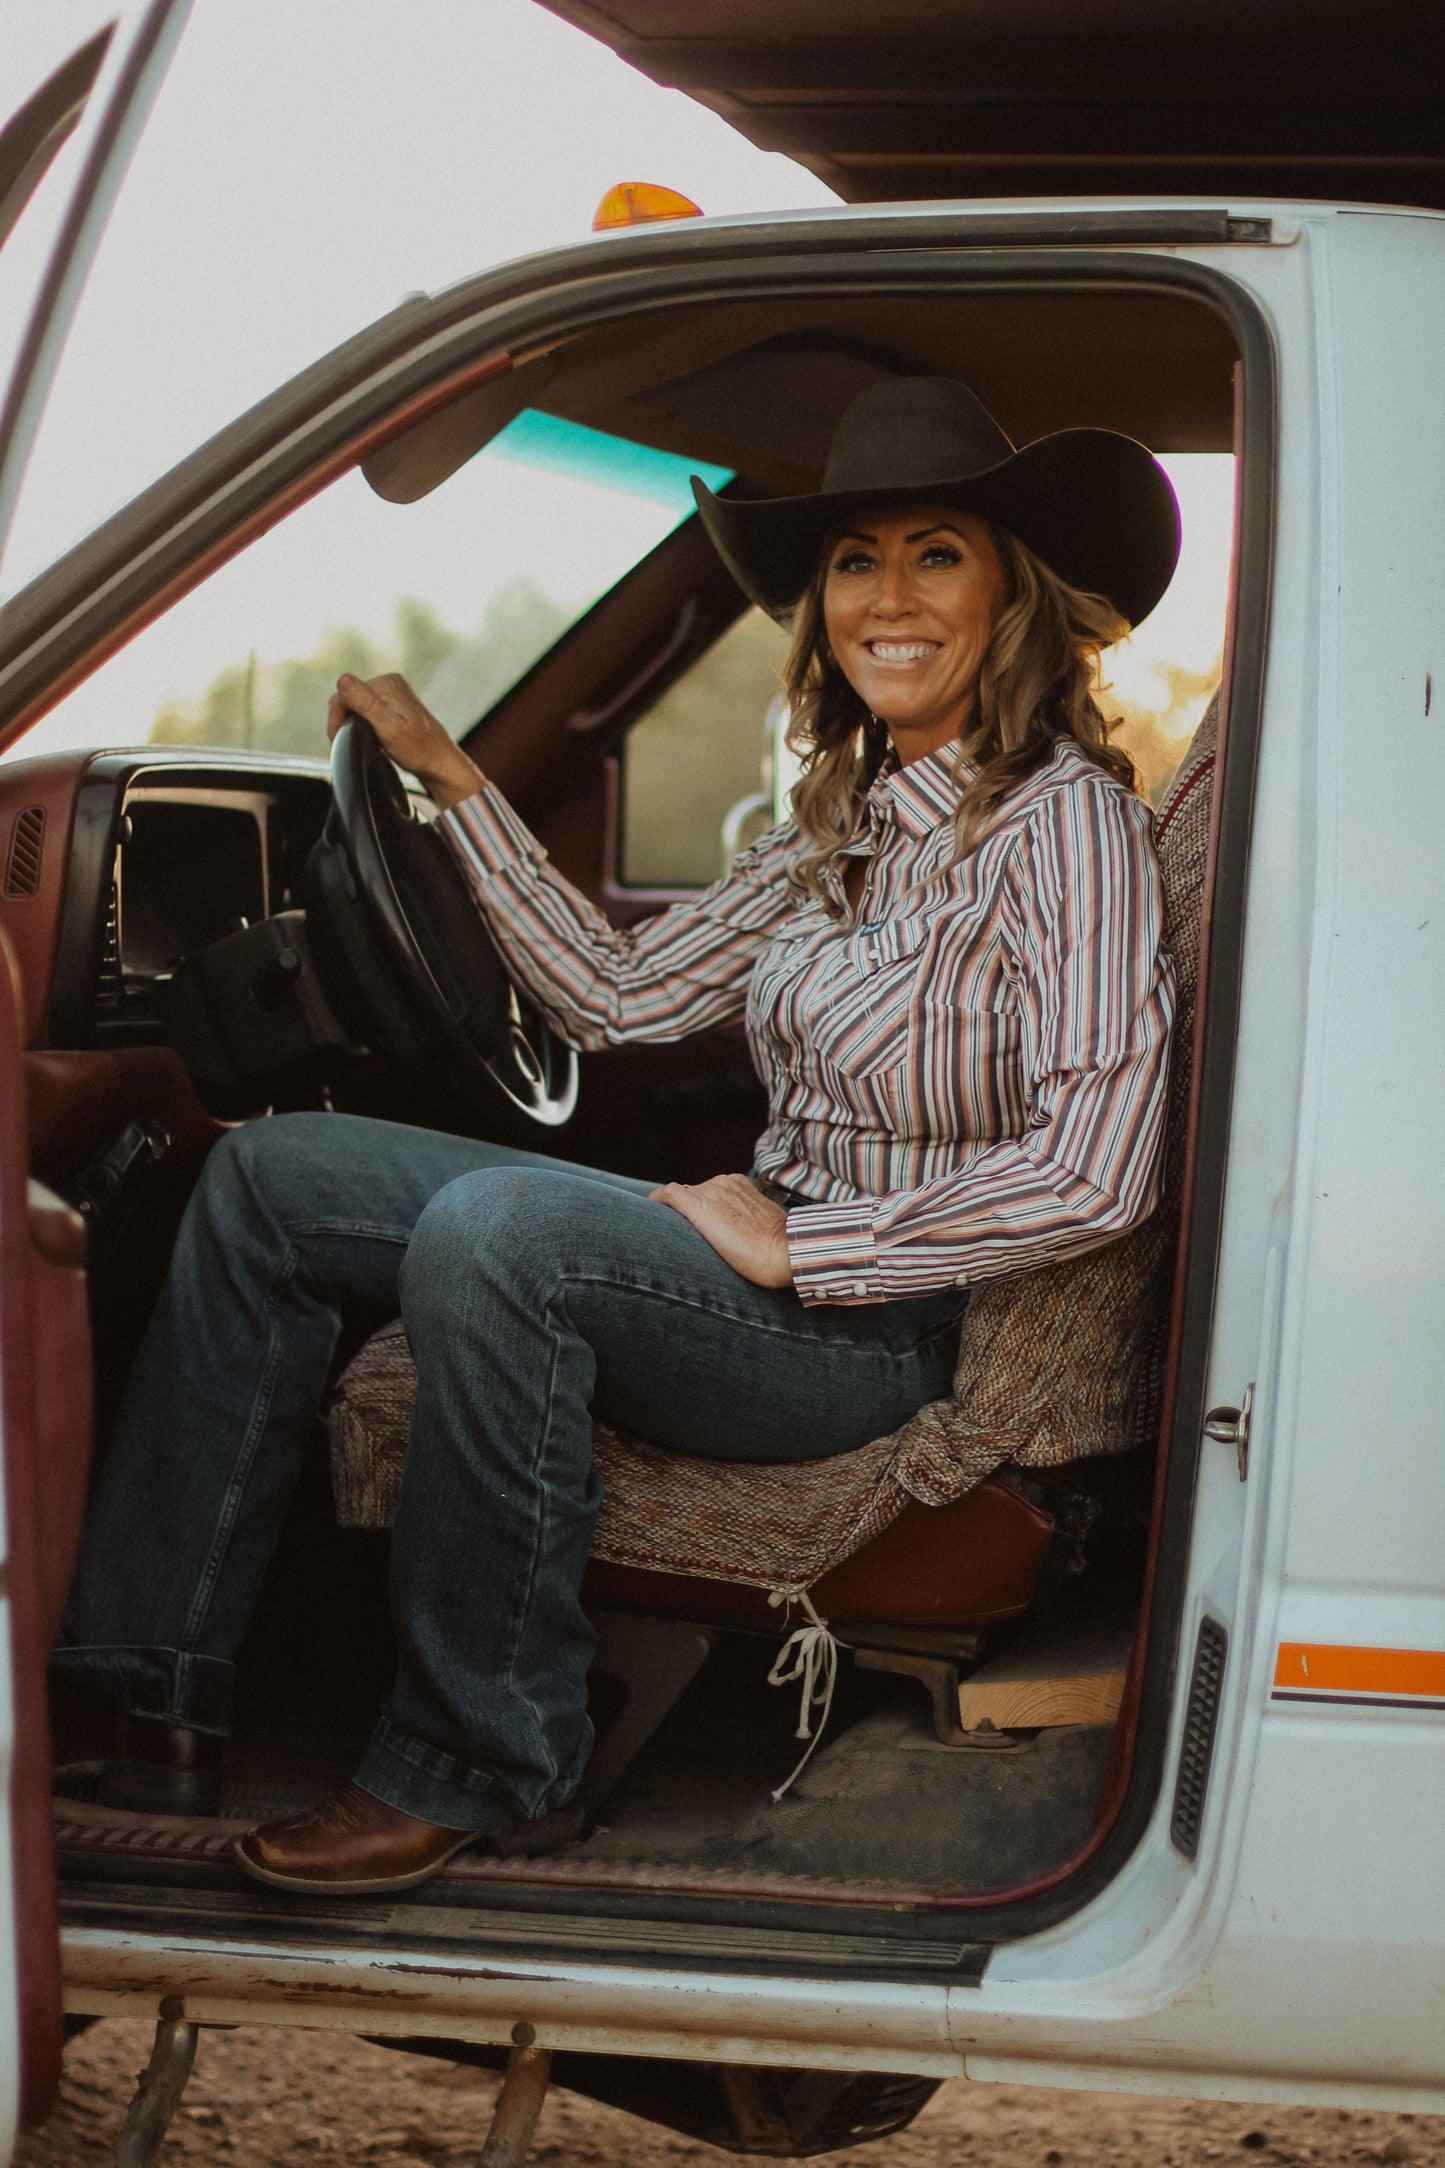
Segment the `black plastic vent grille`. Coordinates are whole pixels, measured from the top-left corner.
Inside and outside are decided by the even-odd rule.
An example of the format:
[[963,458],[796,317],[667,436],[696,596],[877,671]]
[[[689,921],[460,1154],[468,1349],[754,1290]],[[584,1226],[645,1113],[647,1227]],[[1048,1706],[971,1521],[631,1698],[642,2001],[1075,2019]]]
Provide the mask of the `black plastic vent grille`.
[[119,936],[119,898],[118,883],[111,881],[96,984],[96,1019],[100,1025],[111,1021],[119,1014],[122,996],[122,983]]
[[1170,1827],[1171,1840],[1180,1853],[1191,1862],[1197,1855],[1228,1644],[1227,1630],[1217,1621],[1207,1615],[1200,1624],[1192,1675]]
[[46,816],[43,806],[31,806],[17,815],[12,829],[5,874],[5,892],[8,897],[22,899],[34,897],[39,890]]

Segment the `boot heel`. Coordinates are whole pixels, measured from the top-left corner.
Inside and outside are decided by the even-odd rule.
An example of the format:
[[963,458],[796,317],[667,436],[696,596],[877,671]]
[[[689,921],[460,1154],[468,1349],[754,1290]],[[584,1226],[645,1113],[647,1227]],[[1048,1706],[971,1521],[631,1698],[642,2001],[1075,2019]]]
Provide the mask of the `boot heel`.
[[219,1814],[223,1739],[217,1735],[157,1719],[128,1715],[123,1722],[120,1757],[103,1765],[95,1795],[99,1804],[141,1813],[215,1817]]

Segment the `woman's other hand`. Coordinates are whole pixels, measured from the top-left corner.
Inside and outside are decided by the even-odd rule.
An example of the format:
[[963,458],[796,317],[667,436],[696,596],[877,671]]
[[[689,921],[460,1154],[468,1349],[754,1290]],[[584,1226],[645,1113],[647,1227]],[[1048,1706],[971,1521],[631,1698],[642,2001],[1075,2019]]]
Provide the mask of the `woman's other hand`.
[[651,1193],[652,1199],[680,1212],[731,1267],[751,1283],[764,1287],[780,1288],[792,1285],[792,1273],[785,1233],[785,1211],[765,1197],[745,1175],[728,1173],[697,1185],[669,1183]]
[[329,740],[334,738],[350,711],[369,721],[388,756],[417,777],[444,811],[476,793],[484,785],[485,776],[424,706],[402,675],[388,673],[366,681],[344,672],[330,701],[327,726]]

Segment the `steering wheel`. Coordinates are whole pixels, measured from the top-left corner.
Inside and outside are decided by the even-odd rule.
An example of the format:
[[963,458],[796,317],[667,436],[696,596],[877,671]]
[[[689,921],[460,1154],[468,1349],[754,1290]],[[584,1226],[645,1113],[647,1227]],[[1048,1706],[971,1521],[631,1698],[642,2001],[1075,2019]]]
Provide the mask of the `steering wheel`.
[[493,1087],[536,1124],[555,1128],[571,1117],[578,1092],[578,1060],[514,983],[455,862],[431,824],[418,817],[395,768],[366,720],[351,713],[336,735],[331,754],[332,801],[308,870],[318,966],[335,1005],[355,1034],[412,1068],[441,1056],[452,1082],[495,1112]]

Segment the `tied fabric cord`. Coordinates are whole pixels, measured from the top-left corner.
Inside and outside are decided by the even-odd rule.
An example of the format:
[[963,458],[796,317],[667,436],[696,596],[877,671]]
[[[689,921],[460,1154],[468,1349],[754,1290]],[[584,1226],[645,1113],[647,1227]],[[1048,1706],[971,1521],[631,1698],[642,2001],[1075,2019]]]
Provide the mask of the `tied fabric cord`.
[[[821,1739],[829,1717],[836,1682],[839,1642],[819,1615],[804,1588],[783,1586],[770,1591],[768,1600],[770,1607],[800,1603],[808,1621],[794,1629],[783,1644],[768,1675],[768,1684],[779,1686],[801,1681],[801,1702],[795,1738],[810,1742],[789,1777],[770,1795],[775,1802],[780,1801],[803,1771]],[[812,1722],[812,1711],[822,1710],[815,1727]]]

